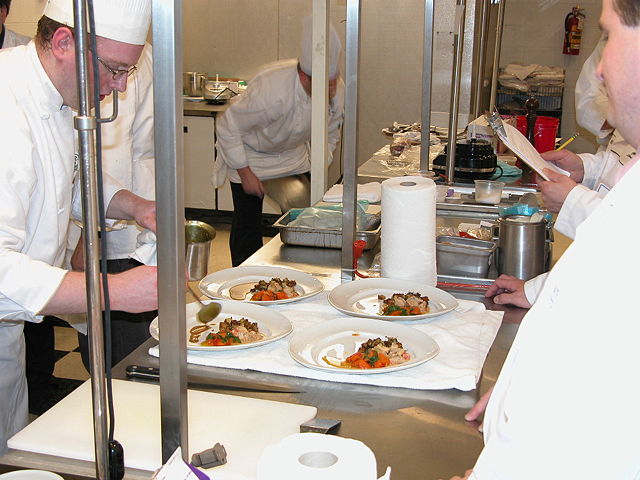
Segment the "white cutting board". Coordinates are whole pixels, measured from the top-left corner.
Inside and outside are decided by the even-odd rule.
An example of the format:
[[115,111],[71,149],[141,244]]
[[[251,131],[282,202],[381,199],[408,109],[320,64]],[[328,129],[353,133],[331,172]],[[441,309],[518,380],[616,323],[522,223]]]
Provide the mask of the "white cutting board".
[[[188,390],[189,440],[190,454],[210,448],[217,442],[224,445],[228,456],[226,465],[211,470],[216,479],[255,479],[258,459],[265,447],[278,442],[286,436],[299,432],[300,424],[315,418],[317,411],[315,407],[205,392]],[[90,381],[81,386],[10,439],[7,444],[10,448],[74,459],[94,461],[94,441]],[[126,467],[152,471],[161,466],[160,396],[159,385],[113,380],[116,420],[115,438],[123,445]]]

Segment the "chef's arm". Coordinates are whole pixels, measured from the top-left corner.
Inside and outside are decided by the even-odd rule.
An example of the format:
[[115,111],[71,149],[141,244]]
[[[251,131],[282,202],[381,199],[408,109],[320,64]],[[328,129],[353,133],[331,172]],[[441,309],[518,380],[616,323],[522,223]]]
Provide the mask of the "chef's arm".
[[112,198],[107,208],[106,217],[124,220],[133,220],[142,227],[150,230],[156,233],[156,203],[138,196],[127,190],[119,190]]
[[[151,311],[157,309],[157,267],[140,266],[121,273],[108,275],[109,289],[111,309],[136,313]],[[67,272],[58,288],[46,304],[37,314],[43,315],[56,315],[76,313],[83,313],[87,311],[86,287],[84,272]]]
[[344,117],[344,84],[340,78],[340,80],[335,95],[332,101],[328,126],[328,140],[329,164],[332,163],[334,152],[341,136],[341,129]]

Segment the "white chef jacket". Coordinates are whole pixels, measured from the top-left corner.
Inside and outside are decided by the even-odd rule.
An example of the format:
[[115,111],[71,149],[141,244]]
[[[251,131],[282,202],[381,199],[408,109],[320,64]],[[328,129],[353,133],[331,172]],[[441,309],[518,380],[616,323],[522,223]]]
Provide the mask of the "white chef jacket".
[[[153,65],[151,45],[146,44],[139,59],[136,72],[128,79],[126,92],[118,94],[118,116],[116,121],[102,125],[102,153],[103,171],[113,178],[123,187],[135,194],[150,200],[155,200],[155,176],[153,98]],[[133,221],[127,221],[125,227],[108,231],[103,237],[107,239],[107,259],[124,259],[134,252],[138,234],[143,230]],[[77,244],[80,229],[72,222],[70,226],[69,244],[71,253]],[[113,103],[111,95],[101,102],[101,115],[105,117],[111,115]]]
[[[38,314],[57,290],[66,273],[61,267],[65,251],[67,230],[72,207],[72,187],[78,164],[74,148],[71,109],[63,105],[63,99],[50,81],[37,56],[35,45],[32,40],[28,45],[0,51],[0,89],[3,93],[0,97],[0,185],[0,314],[0,451],[4,450],[7,438],[27,423],[26,381],[24,371],[24,341],[22,335],[23,321],[41,321],[42,316]],[[106,204],[121,187],[113,185],[105,185]]]
[[584,63],[575,86],[575,97],[576,119],[578,124],[595,135],[599,143],[606,145],[612,130],[601,130],[601,128],[607,118],[608,98],[603,82],[598,79],[596,75],[596,70],[601,57],[606,40],[602,37],[591,54]]
[[[241,183],[237,169],[249,166],[259,179],[263,180],[304,173],[310,171],[309,146],[311,135],[311,98],[304,90],[299,79],[296,58],[267,65],[250,81],[247,90],[233,101],[227,110],[216,119],[216,146],[217,158],[215,163],[213,183],[216,188],[223,184],[226,175],[234,183]],[[333,152],[339,139],[344,107],[344,83],[339,79],[335,95],[329,106],[328,142],[331,162]]]
[[27,36],[19,34],[10,30],[4,26],[5,32],[4,40],[0,48],[2,49],[9,48],[21,45],[27,45],[31,39],[31,38]]
[[638,446],[640,390],[640,347],[640,314],[634,301],[638,294],[637,273],[640,269],[640,252],[628,229],[637,212],[637,191],[640,184],[640,164],[634,164],[586,221],[578,227],[576,239],[549,274],[538,300],[525,317],[498,379],[485,414],[484,427],[485,446],[474,468],[473,479],[625,479],[640,478],[640,450]]

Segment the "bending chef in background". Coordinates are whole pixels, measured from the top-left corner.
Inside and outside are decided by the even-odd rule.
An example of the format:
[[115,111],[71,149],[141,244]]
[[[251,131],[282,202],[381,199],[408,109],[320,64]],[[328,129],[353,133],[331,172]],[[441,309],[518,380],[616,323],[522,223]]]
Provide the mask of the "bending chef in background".
[[[312,25],[310,17],[304,20],[299,59],[284,60],[264,66],[249,83],[246,92],[240,95],[216,121],[216,147],[217,157],[214,170],[214,184],[216,188],[222,185],[226,177],[230,179],[234,206],[230,243],[233,267],[239,265],[262,246],[261,216],[264,194],[276,200],[283,213],[294,207],[307,207],[310,202],[310,185],[308,173],[310,169],[309,146],[311,135],[311,75]],[[344,108],[344,84],[339,74],[338,64],[341,50],[341,43],[335,29],[331,25],[329,39],[329,125],[328,138],[329,162],[333,161],[333,152],[339,140]]]
[[0,49],[15,47],[16,46],[28,44],[31,39],[27,36],[19,34],[8,29],[5,25],[6,19],[9,13],[12,0],[0,0]]
[[[640,398],[640,350],[637,346],[640,330],[637,309],[632,301],[637,295],[637,273],[640,269],[640,253],[634,239],[607,246],[608,232],[617,231],[637,216],[640,167],[637,154],[620,172],[620,178],[606,198],[577,229],[575,239],[551,271],[537,300],[524,318],[498,378],[487,407],[484,423],[484,447],[472,471],[467,472],[463,478],[476,480],[497,479],[633,479],[640,475],[640,452],[637,441],[640,424],[637,408]],[[596,72],[607,88],[609,103],[607,118],[636,149],[640,144],[640,85],[637,80],[640,70],[640,0],[604,0],[599,24],[608,39]]]
[[[24,322],[40,322],[43,316],[87,312],[85,276],[83,272],[71,272],[62,268],[66,247],[68,224],[73,209],[76,216],[81,209],[79,196],[72,191],[79,167],[74,141],[73,112],[78,106],[72,2],[65,0],[48,0],[39,23],[35,40],[26,45],[0,51],[0,70],[8,73],[0,76],[0,142],[3,146],[0,168],[0,205],[0,382],[0,451],[5,451],[7,439],[27,424],[27,390],[25,377],[23,327]],[[150,21],[151,0],[93,0],[96,23],[97,47],[93,54],[99,58],[100,94],[107,96],[114,89],[125,92],[128,73],[133,71],[142,51]],[[142,266],[108,277],[112,309],[135,312],[157,309],[157,268]],[[156,203],[133,194],[107,178],[105,182],[105,202],[108,218],[134,220],[141,226],[155,230]]]

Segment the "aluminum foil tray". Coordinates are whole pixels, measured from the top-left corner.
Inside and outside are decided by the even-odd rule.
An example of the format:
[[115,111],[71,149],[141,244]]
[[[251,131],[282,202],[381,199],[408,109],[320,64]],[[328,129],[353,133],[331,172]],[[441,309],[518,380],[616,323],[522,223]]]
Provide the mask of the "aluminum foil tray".
[[[289,226],[289,224],[292,220],[291,209],[276,221],[273,226],[279,229],[281,239],[284,244],[315,247],[340,249],[342,246],[342,233],[341,229],[331,229]],[[379,220],[379,205],[378,208],[378,213],[368,210],[366,215],[370,215],[373,220],[376,215],[378,221],[374,222],[370,229],[355,232],[355,240],[363,240],[366,242],[365,251],[374,247],[380,238],[381,226]]]

